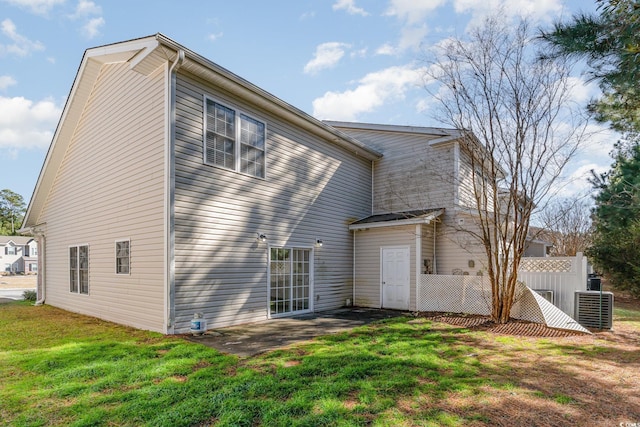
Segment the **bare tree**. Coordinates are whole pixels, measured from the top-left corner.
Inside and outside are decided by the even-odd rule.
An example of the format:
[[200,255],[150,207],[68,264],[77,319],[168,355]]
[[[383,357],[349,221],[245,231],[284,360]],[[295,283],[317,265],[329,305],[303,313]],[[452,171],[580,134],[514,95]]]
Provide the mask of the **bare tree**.
[[536,49],[536,40],[527,21],[523,19],[515,26],[504,22],[504,18],[494,14],[469,32],[466,39],[449,39],[426,54],[428,65],[425,77],[425,88],[437,101],[434,118],[464,132],[460,155],[467,155],[471,169],[459,178],[461,186],[468,186],[467,214],[475,221],[474,227],[464,227],[483,246],[487,259],[487,273],[492,289],[492,319],[500,323],[508,323],[514,299],[519,263],[526,247],[530,218],[535,209],[543,205],[560,179],[563,170],[584,138],[585,118],[581,116],[579,107],[571,103],[570,65],[564,60],[542,59]]
[[531,234],[552,244],[551,255],[556,256],[574,256],[579,252],[584,252],[589,245],[589,241],[592,223],[591,218],[591,211],[593,204],[591,200],[579,197],[570,197],[572,198],[560,199],[548,204],[541,213],[540,220],[543,227],[539,229],[534,229]]

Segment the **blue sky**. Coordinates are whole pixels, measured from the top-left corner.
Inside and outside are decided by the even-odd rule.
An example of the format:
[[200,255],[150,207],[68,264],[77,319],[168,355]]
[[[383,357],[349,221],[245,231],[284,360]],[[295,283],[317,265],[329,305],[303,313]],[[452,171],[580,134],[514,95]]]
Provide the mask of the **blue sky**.
[[[0,188],[10,188],[29,200],[60,115],[85,49],[153,34],[160,32],[319,119],[369,122],[400,125],[439,126],[425,110],[426,93],[420,82],[421,58],[425,49],[447,37],[463,35],[467,28],[496,7],[504,6],[505,20],[525,12],[542,27],[559,18],[567,18],[579,11],[594,11],[595,5],[590,0],[329,0],[247,1],[195,0],[189,1],[147,0],[0,0]],[[587,150],[572,163],[568,172],[577,178],[564,194],[588,189],[585,178],[589,170],[605,171],[611,163],[608,153],[617,135],[603,131],[593,138]],[[585,84],[578,73],[576,99],[585,101],[598,92],[595,84]]]

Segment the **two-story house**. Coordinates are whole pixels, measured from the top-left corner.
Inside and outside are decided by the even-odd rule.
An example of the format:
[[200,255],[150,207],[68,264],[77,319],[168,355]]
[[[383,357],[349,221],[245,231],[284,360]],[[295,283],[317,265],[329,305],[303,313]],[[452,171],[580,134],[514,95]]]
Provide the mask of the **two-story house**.
[[0,263],[3,274],[36,274],[38,265],[38,247],[37,242],[33,237],[15,236],[0,236]]
[[202,313],[211,328],[340,307],[353,297],[356,305],[411,309],[416,276],[422,272],[481,274],[481,251],[459,231],[465,220],[462,204],[466,153],[461,150],[456,130],[322,122],[161,34],[86,50],[39,177],[24,220],[23,230],[36,235],[40,245],[39,302],[133,326],[165,333],[187,332],[194,313]]

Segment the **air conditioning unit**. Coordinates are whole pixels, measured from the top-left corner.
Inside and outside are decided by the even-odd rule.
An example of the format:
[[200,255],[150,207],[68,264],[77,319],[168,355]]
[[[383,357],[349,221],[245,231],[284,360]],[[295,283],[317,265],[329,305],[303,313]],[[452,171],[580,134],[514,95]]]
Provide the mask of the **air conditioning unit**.
[[613,325],[613,304],[614,300],[613,293],[609,292],[589,291],[575,291],[574,319],[581,325],[586,328],[603,329],[612,329]]
[[554,304],[554,292],[553,290],[539,289],[534,289],[533,291],[537,293],[551,303]]

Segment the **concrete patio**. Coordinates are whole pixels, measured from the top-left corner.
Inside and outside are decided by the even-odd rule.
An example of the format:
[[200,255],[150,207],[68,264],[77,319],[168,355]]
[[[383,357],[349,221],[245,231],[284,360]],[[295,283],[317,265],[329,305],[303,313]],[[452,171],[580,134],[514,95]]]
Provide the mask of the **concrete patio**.
[[265,321],[230,327],[210,330],[200,336],[187,335],[186,339],[214,348],[221,352],[236,355],[240,357],[248,357],[285,347],[297,343],[310,340],[318,336],[337,333],[377,321],[411,314],[401,311],[365,308],[344,308],[323,312],[313,313],[292,317],[272,319]]

